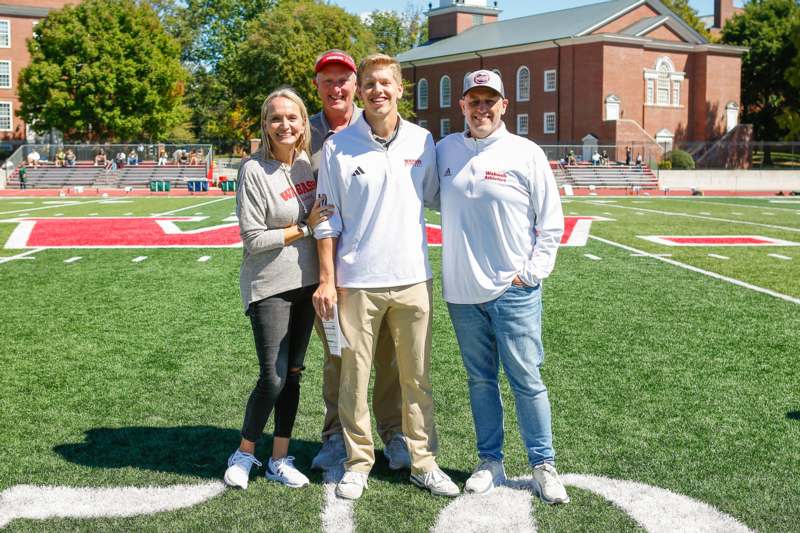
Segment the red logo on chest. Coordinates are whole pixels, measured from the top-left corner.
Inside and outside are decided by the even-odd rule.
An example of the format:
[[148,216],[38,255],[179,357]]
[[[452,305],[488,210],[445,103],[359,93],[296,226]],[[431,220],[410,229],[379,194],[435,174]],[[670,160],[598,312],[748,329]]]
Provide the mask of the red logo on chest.
[[421,167],[423,162],[419,159],[406,159],[405,161],[406,167]]
[[309,193],[313,193],[316,189],[316,182],[312,180],[307,180],[309,181],[299,183],[292,187],[285,189],[280,195],[283,200],[287,201],[296,196],[297,196]]
[[484,180],[486,180],[505,183],[507,180],[507,176],[506,172],[500,171],[486,170],[484,176]]

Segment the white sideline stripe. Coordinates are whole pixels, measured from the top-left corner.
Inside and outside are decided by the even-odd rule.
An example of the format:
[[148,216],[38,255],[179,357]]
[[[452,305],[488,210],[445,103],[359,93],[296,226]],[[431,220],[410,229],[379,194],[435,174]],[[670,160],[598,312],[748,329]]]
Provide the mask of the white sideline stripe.
[[35,204],[35,202],[29,201],[17,201],[13,202],[9,202],[16,205],[31,205]]
[[223,219],[223,222],[238,222],[238,217],[234,214],[232,215],[227,217]]
[[100,214],[98,213],[94,212],[96,213],[89,213],[88,216],[97,216]]
[[198,212],[193,214],[196,216],[203,215],[203,213],[202,212]]
[[9,211],[0,212],[0,215],[13,214],[24,213],[28,213],[33,211],[37,211],[57,208],[62,207],[80,206],[92,203],[100,202],[102,200],[93,200],[80,203],[76,202],[61,202],[55,205],[50,205],[42,207]]
[[335,490],[336,484],[344,474],[344,470],[340,465],[324,472],[323,477],[324,496],[323,505],[320,515],[322,529],[323,533],[355,533],[355,522],[353,510],[354,505],[354,501],[338,498],[335,494]]
[[[704,204],[721,205],[731,208],[740,208],[763,209],[766,207],[773,210],[798,211],[794,209],[769,206],[749,205],[745,204],[730,202],[722,202],[707,200],[695,200],[683,198],[669,198],[678,201],[688,202],[698,204]],[[733,214],[742,215],[742,213],[731,213]],[[773,200],[768,200],[771,202],[776,202]]]
[[638,212],[638,211],[634,213],[637,215],[644,216],[645,214],[646,213]]
[[729,258],[729,257],[712,253],[710,253],[709,252],[708,257],[710,257],[723,260],[728,260]]
[[211,258],[211,256],[200,256],[197,261],[200,262],[206,262],[210,260]]
[[669,264],[711,277],[723,281],[758,292],[766,294],[788,302],[800,305],[800,299],[765,288],[750,284],[742,281],[705,270],[671,259],[654,254],[649,253],[632,247],[596,236],[590,235],[590,238],[631,252],[641,254]]
[[603,259],[599,257],[592,254],[588,254],[588,253],[583,255],[590,260],[599,261]]
[[630,256],[633,257],[650,257],[651,255],[657,257],[672,257],[672,254],[649,254],[631,253]]
[[29,250],[25,252],[18,254],[14,256],[0,258],[0,265],[14,260],[28,258],[26,257],[35,253],[40,252],[48,248],[34,248],[36,249]]
[[135,263],[141,262],[147,259],[149,257],[147,256],[137,256],[131,261]]
[[170,215],[179,212],[187,210],[195,209],[198,207],[210,204],[221,201],[226,200],[234,199],[234,196],[227,196],[198,204],[176,209],[169,211],[152,215],[155,216],[161,216]]
[[65,215],[62,213],[55,213],[54,216],[56,217],[60,217]]
[[699,212],[698,214],[706,216],[711,216],[711,213],[709,212]]
[[790,257],[779,254],[773,253],[769,253],[768,256],[779,259],[784,260],[792,260],[792,258]]
[[198,485],[177,485],[166,487],[135,487],[85,488],[57,486],[16,485],[0,493],[0,529],[15,519],[86,518],[115,517],[126,517],[167,511],[194,506],[221,494],[225,489],[224,484],[217,481]]
[[83,258],[79,256],[75,256],[65,260],[64,259],[64,263],[71,264],[69,263],[73,263],[78,261]]
[[734,220],[716,217],[696,215],[687,213],[673,212],[635,207],[630,207],[619,205],[607,205],[610,207],[624,209],[637,210],[670,216],[680,216],[692,218],[696,218],[736,224],[750,225],[780,230],[800,233],[800,228],[795,228],[768,224],[752,222],[748,221]]
[[623,510],[649,533],[671,533],[675,531],[701,531],[705,533],[753,533],[748,527],[731,516],[721,512],[707,504],[662,488],[655,487],[636,482],[611,479],[599,476],[570,474],[561,475],[563,483],[592,492],[604,498]]

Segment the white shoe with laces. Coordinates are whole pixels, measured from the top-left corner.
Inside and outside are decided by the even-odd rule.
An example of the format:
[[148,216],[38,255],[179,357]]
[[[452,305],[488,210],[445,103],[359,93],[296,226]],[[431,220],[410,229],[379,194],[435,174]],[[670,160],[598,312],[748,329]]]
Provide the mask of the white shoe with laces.
[[484,459],[474,470],[472,474],[465,484],[465,492],[475,494],[483,494],[487,493],[496,487],[504,484],[506,480],[506,476],[503,463],[502,461],[490,459]]
[[317,470],[329,470],[336,467],[346,460],[347,456],[345,444],[341,433],[336,433],[331,435],[323,444],[317,455],[312,459],[311,468]]
[[411,469],[411,460],[405,438],[402,433],[395,433],[390,440],[384,447],[383,453],[391,470]]
[[266,471],[266,478],[283,484],[291,488],[301,488],[309,485],[309,479],[294,466],[294,456],[287,456],[276,460],[269,459]]
[[460,493],[458,486],[438,467],[433,470],[427,472],[416,474],[411,473],[410,480],[411,482],[421,488],[429,490],[434,495],[452,497],[457,497]]
[[361,497],[365,488],[367,488],[367,474],[353,471],[347,471],[337,485],[335,491],[337,497],[351,500],[355,500]]
[[544,503],[551,504],[561,504],[568,503],[570,500],[564,486],[559,477],[555,467],[549,463],[544,463],[533,468],[534,490]]
[[253,455],[237,449],[228,459],[228,467],[224,475],[224,482],[231,487],[238,487],[242,489],[247,489],[249,480],[249,475],[251,468],[254,464],[261,468],[262,464]]

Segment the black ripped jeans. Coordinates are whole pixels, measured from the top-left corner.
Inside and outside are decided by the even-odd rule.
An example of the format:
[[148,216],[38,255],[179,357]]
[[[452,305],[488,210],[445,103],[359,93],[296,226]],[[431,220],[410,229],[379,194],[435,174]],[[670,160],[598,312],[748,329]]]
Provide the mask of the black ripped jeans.
[[300,381],[305,355],[314,323],[315,313],[312,303],[312,296],[317,287],[313,285],[281,293],[250,304],[247,313],[250,318],[260,367],[260,375],[247,403],[241,435],[248,440],[256,443],[260,438],[270,414],[275,409],[275,437],[290,438],[299,405]]

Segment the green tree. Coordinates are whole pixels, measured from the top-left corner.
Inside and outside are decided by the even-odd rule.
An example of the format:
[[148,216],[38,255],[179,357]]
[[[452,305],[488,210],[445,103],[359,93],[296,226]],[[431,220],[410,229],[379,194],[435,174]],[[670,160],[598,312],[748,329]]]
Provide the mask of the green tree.
[[428,40],[427,25],[420,10],[409,6],[403,14],[392,11],[375,10],[366,18],[366,25],[375,36],[377,48],[381,52],[394,57],[398,54],[410,49]]
[[710,40],[711,36],[700,19],[695,9],[690,6],[688,0],[662,0],[662,3],[677,15],[692,28],[705,38]]
[[20,74],[19,93],[22,114],[27,122],[40,132],[55,128],[61,131],[66,139],[99,141],[161,138],[183,119],[182,100],[186,73],[179,61],[180,50],[177,42],[164,31],[155,13],[148,3],[131,0],[86,0],[80,4],[53,11],[37,25],[35,34],[28,44],[32,62]]
[[250,131],[257,134],[261,106],[265,97],[274,89],[286,85],[293,87],[305,102],[310,114],[318,111],[322,108],[313,81],[313,64],[319,53],[330,48],[338,48],[346,51],[358,60],[376,49],[374,36],[357,16],[349,14],[339,7],[316,0],[281,1],[277,6],[248,25],[248,37],[230,62],[225,61],[220,70],[226,72],[235,97],[239,100],[250,121]]
[[[749,51],[743,56],[742,69],[742,83],[743,123],[753,123],[755,138],[766,141],[782,139],[788,132],[778,120],[784,109],[797,109],[800,102],[797,90],[793,88],[787,79],[787,72],[798,53],[798,48],[791,38],[795,26],[800,18],[800,6],[796,0],[752,0],[746,4],[743,12],[733,17],[723,28],[722,43],[747,47]],[[765,154],[765,163],[771,162],[768,150]]]
[[[796,53],[791,66],[786,72],[786,80],[789,84],[796,92],[800,92],[800,20],[795,21],[792,39]],[[788,140],[800,140],[800,110],[797,106],[785,106],[781,117],[779,117],[779,124],[788,131],[786,138]]]

